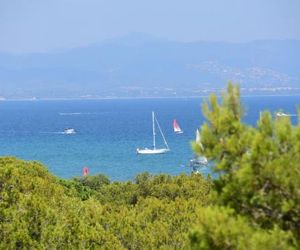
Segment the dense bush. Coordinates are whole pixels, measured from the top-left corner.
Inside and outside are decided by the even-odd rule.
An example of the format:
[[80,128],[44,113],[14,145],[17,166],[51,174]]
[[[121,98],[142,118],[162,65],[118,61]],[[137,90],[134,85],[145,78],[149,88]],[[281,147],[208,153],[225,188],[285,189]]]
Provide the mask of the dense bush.
[[73,248],[84,249],[92,247],[96,248],[119,249],[123,248],[134,249],[157,249],[161,248],[180,249],[185,248],[189,244],[188,233],[196,218],[195,209],[208,204],[208,196],[211,186],[211,182],[200,175],[187,176],[183,175],[173,177],[166,175],[153,176],[146,173],[138,175],[135,182],[115,182],[111,183],[103,176],[77,178],[69,180],[61,180],[53,176],[41,164],[34,162],[26,162],[12,158],[0,158],[0,216],[1,222],[0,229],[1,249],[46,248]]
[[102,206],[93,199],[83,202],[76,197],[70,197],[65,187],[59,184],[59,180],[47,172],[45,167],[35,162],[26,162],[11,158],[0,158],[0,249],[39,249],[44,248],[51,249],[58,248],[63,249],[70,248],[85,249],[91,247],[101,247],[109,249],[121,248],[120,243],[115,236],[103,228],[100,222],[101,216]]

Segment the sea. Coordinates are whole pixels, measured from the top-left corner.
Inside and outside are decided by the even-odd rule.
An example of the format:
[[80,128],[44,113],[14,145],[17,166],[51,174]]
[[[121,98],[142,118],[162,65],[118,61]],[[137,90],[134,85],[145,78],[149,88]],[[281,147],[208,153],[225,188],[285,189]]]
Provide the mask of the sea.
[[[154,174],[164,173],[174,175],[191,172],[189,162],[194,156],[190,143],[195,139],[195,132],[205,121],[201,111],[201,105],[208,97],[197,97],[199,98],[157,99],[122,99],[55,101],[0,101],[0,156],[13,156],[27,160],[34,160],[43,163],[51,173],[62,178],[70,178],[82,175],[83,168],[88,167],[90,174],[104,174],[114,181],[134,180],[135,176],[142,172],[148,172]],[[242,98],[245,113],[244,122],[254,126],[259,118],[260,111],[269,110],[273,113],[280,111],[295,115],[300,104],[300,96],[248,96]],[[152,121],[151,114],[154,110],[158,120],[171,150],[168,154],[154,155],[138,155],[135,149],[143,147],[152,148]],[[175,118],[184,132],[184,134],[173,134],[173,122]],[[67,135],[63,133],[66,128],[74,128],[77,133],[73,135]],[[163,146],[163,141],[158,132],[157,137],[157,147]],[[291,116],[292,122],[297,125],[297,116]],[[210,169],[205,167],[202,174],[208,174]]]

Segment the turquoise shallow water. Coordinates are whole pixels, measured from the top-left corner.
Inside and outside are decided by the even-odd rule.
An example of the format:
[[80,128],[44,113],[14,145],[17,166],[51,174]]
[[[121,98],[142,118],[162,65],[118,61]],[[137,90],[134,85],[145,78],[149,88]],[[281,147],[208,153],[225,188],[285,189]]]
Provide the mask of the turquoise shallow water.
[[[199,98],[191,99],[165,99],[73,101],[0,102],[0,155],[12,155],[28,160],[38,160],[45,164],[53,174],[66,178],[81,175],[83,166],[88,166],[91,174],[100,173],[106,174],[113,180],[124,180],[133,179],[137,173],[142,172],[178,174],[182,172],[189,173],[190,169],[185,166],[193,156],[190,146],[190,141],[194,140],[196,128],[203,123],[203,117],[200,111],[200,106],[203,100]],[[242,97],[245,108],[245,122],[255,125],[260,110],[268,109],[274,112],[280,109],[292,114],[296,114],[296,106],[300,104],[300,96],[262,96],[258,97]],[[136,147],[151,147],[152,141],[152,130],[151,113],[154,109],[172,151],[162,155],[136,155]],[[175,135],[172,130],[172,122],[175,117],[184,131],[183,135]],[[69,136],[60,133],[67,127],[75,128],[78,134]],[[162,140],[158,137],[158,144],[162,145]],[[296,117],[292,117],[293,122],[296,123]]]

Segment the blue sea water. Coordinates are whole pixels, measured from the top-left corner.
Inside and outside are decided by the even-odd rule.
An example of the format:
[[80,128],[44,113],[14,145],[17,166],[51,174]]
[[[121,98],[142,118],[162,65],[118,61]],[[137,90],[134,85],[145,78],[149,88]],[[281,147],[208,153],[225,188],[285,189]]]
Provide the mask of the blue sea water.
[[[64,178],[68,178],[82,175],[82,168],[88,166],[91,174],[103,173],[113,180],[126,180],[133,179],[138,173],[146,171],[153,173],[166,173],[174,175],[184,172],[189,174],[190,170],[186,165],[193,156],[190,143],[195,137],[195,131],[203,123],[204,119],[201,113],[201,104],[205,98],[193,98],[189,99],[146,99],[122,100],[72,101],[31,101],[0,102],[0,155],[16,156],[28,160],[36,160],[44,163],[53,174]],[[296,114],[296,108],[300,103],[300,96],[254,96],[241,98],[245,108],[245,122],[255,125],[261,110],[267,109],[273,112],[281,110],[291,114]],[[161,155],[136,155],[136,147],[151,147],[152,141],[152,130],[151,111],[155,111],[158,119],[171,149],[169,153]],[[175,117],[184,131],[184,134],[177,135],[173,133],[172,122]],[[77,135],[63,135],[63,130],[68,127],[76,128]],[[293,124],[297,122],[297,117],[292,117]],[[158,137],[158,144],[162,145],[162,140]]]

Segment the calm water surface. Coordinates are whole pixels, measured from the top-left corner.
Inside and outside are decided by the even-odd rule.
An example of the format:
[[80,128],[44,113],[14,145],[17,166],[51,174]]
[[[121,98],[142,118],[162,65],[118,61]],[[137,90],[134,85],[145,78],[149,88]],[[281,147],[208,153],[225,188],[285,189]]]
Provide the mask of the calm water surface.
[[[190,169],[185,166],[193,156],[190,145],[195,136],[195,130],[203,123],[204,119],[201,113],[201,104],[205,98],[195,98],[191,99],[163,99],[75,101],[0,102],[0,155],[12,155],[28,160],[38,160],[45,164],[52,173],[61,177],[67,178],[81,175],[83,166],[88,166],[91,174],[104,173],[113,180],[124,180],[133,179],[136,174],[145,171],[153,173],[167,173],[175,175],[184,172],[189,173]],[[296,108],[300,103],[300,96],[262,96],[258,97],[243,97],[242,100],[245,107],[245,122],[255,125],[259,115],[259,111],[267,109],[273,112],[283,110],[288,113],[295,114]],[[152,141],[152,128],[151,113],[152,109],[155,112],[171,149],[168,154],[158,155],[136,155],[136,147],[151,147]],[[184,131],[182,135],[174,135],[172,128],[172,122],[175,117]],[[63,130],[68,127],[76,128],[77,135],[63,135]],[[162,140],[158,137],[158,144],[162,146]],[[297,123],[297,117],[292,117],[293,122]]]

